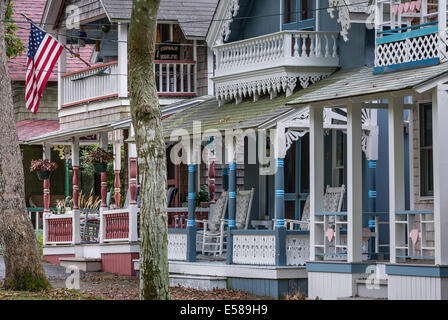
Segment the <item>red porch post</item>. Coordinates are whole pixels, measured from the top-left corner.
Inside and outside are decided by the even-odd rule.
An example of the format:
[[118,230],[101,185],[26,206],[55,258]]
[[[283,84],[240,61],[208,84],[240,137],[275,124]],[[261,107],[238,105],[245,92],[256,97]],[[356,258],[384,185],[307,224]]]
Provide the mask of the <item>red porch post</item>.
[[73,137],[72,140],[72,157],[73,179],[73,210],[78,210],[79,208],[79,179],[78,175],[79,173],[79,138],[77,137]]
[[102,202],[101,207],[103,208],[107,208],[107,172],[102,172],[101,175],[101,196]]
[[[44,213],[50,213],[50,180],[46,178],[43,182],[43,191],[44,209]],[[51,161],[51,148],[50,144],[46,143],[43,146],[43,158],[48,160]]]
[[133,205],[137,204],[137,200],[136,202],[137,196],[137,158],[135,157],[131,157],[130,160],[130,194],[131,198],[130,200],[130,204]]
[[114,192],[115,204],[118,209],[120,206],[121,195],[120,194],[121,190],[120,177],[120,170],[115,170],[115,176],[114,185],[115,187]]

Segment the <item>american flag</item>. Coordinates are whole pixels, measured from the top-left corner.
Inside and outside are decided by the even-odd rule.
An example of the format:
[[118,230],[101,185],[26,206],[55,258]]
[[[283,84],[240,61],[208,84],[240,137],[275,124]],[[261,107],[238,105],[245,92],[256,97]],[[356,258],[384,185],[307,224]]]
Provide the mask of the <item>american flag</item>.
[[58,59],[64,48],[60,43],[51,36],[33,24],[31,22],[31,29],[28,46],[28,54],[26,82],[26,89],[25,93],[26,97],[26,106],[32,113],[36,114],[39,107],[39,102],[47,82]]

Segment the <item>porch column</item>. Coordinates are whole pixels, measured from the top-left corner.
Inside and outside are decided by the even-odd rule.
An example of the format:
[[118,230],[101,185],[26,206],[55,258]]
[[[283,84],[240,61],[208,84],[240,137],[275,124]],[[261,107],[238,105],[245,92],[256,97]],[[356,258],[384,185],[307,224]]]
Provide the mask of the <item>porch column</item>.
[[[63,80],[62,76],[66,73],[66,56],[67,54],[66,49],[63,49],[61,54],[58,60],[58,76],[57,74],[58,80],[58,110],[62,109],[62,105],[64,104],[64,99]],[[58,39],[59,43],[66,44],[66,30],[59,30]]]
[[[236,228],[236,174],[237,164],[236,162],[234,136],[226,134],[226,159],[229,164],[228,191],[229,191],[228,208],[228,224],[227,247],[227,264],[233,264],[233,243],[232,230]],[[231,141],[227,141],[229,139]]]
[[[44,214],[46,213],[50,213],[50,179],[45,179],[43,182],[43,188],[44,208]],[[49,143],[44,143],[43,148],[43,159],[47,159],[51,162],[51,147]]]
[[324,184],[324,142],[323,119],[323,107],[317,106],[310,106],[310,229],[310,261],[317,261],[317,253],[324,251],[321,247],[324,243],[324,231],[321,227],[317,230],[315,223],[315,212],[323,212]]
[[[101,173],[101,200],[102,198],[101,208],[107,208],[107,171]],[[108,149],[108,132],[102,132],[100,135],[100,147],[105,150],[107,151]]]
[[70,180],[69,176],[70,162],[70,148],[71,147],[67,146],[64,148],[65,158],[65,200],[66,198],[65,202],[67,203],[68,206],[67,200],[70,195]]
[[284,169],[285,147],[284,135],[285,131],[284,127],[280,124],[278,124],[276,134],[277,134],[275,151],[276,155],[275,191],[275,208],[276,226],[275,230],[276,246],[276,253],[275,260],[277,266],[286,266],[286,229],[285,222],[284,181]]
[[228,166],[223,163],[222,172],[222,185],[223,191],[228,191],[229,189],[229,170]]
[[136,205],[137,203],[137,155],[136,144],[134,143],[130,143],[129,146],[129,183],[130,201],[130,205]]
[[79,208],[79,180],[78,176],[79,168],[79,138],[77,137],[73,137],[72,140],[72,157],[73,179],[73,210],[78,210]]
[[196,234],[195,211],[195,183],[196,177],[195,173],[196,169],[196,165],[190,161],[188,168],[188,209],[187,232],[187,262],[196,262]]
[[209,190],[210,198],[210,204],[214,204],[216,203],[215,196],[215,188],[216,190],[215,181],[215,163],[214,158],[210,160],[210,161],[208,173]]
[[433,154],[434,198],[434,221],[435,243],[435,265],[448,265],[448,196],[448,150],[444,141],[448,135],[448,127],[445,120],[448,119],[448,95],[445,86],[438,86],[433,90],[432,101],[433,137]]
[[407,238],[406,234],[400,235],[396,233],[396,226],[395,222],[396,212],[405,210],[404,165],[404,144],[403,111],[403,98],[390,98],[388,108],[389,143],[389,207],[390,239],[390,263],[397,263],[397,256],[396,245],[400,242],[400,236],[402,240]]
[[121,189],[120,175],[121,169],[121,146],[122,148],[121,139],[121,132],[119,131],[115,131],[114,134],[115,136],[115,140],[113,145],[114,153],[114,171],[115,175],[114,184],[114,196],[116,208],[120,208],[121,193],[120,195]]
[[347,228],[347,262],[362,262],[362,146],[361,142],[362,134],[362,124],[361,113],[362,107],[360,103],[348,103],[347,106],[347,190],[347,219],[348,223]]
[[127,23],[119,23],[118,26],[118,77],[117,75],[118,81],[118,97],[123,98],[128,98],[128,82],[127,78],[128,70],[128,56],[127,47],[128,27]]

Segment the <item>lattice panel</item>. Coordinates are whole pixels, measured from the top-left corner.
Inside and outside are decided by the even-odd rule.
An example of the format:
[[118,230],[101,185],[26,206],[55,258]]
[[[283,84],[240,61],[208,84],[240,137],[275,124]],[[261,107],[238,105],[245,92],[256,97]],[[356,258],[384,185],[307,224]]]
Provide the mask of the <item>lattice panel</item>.
[[377,45],[376,51],[375,66],[379,67],[384,66],[399,64],[422,60],[439,57],[438,46],[438,34],[436,33],[394,42]]
[[286,241],[286,249],[287,265],[304,265],[309,258],[310,246],[309,235],[290,235],[292,236],[287,236]]
[[233,235],[233,261],[235,264],[256,265],[275,265],[275,235]]
[[187,235],[185,234],[168,234],[168,259],[171,260],[180,260],[185,261],[187,257]]

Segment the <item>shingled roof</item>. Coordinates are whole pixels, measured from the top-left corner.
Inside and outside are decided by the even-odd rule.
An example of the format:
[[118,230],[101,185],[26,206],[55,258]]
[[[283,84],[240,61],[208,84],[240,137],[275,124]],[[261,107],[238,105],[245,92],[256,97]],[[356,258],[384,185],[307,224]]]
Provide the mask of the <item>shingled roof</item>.
[[[159,12],[158,16],[158,20],[177,21],[187,38],[205,38],[216,8],[218,0],[161,0]],[[108,17],[111,21],[124,20],[130,20],[132,5],[132,0],[101,0],[102,3]]]
[[[34,22],[39,23],[45,7],[46,0],[14,0],[14,8],[15,12],[12,18],[16,21],[16,25],[19,27],[15,34],[23,41],[26,48],[23,54],[8,61],[8,65],[10,76],[13,81],[24,81],[26,76],[27,50],[30,25],[19,13],[23,13],[29,17]],[[85,65],[78,58],[71,58],[69,54],[67,54],[67,72],[73,72],[85,67]],[[93,50],[93,46],[87,46],[80,49],[80,54],[83,59],[88,61],[89,60]],[[49,80],[50,81],[57,81],[57,64]]]

